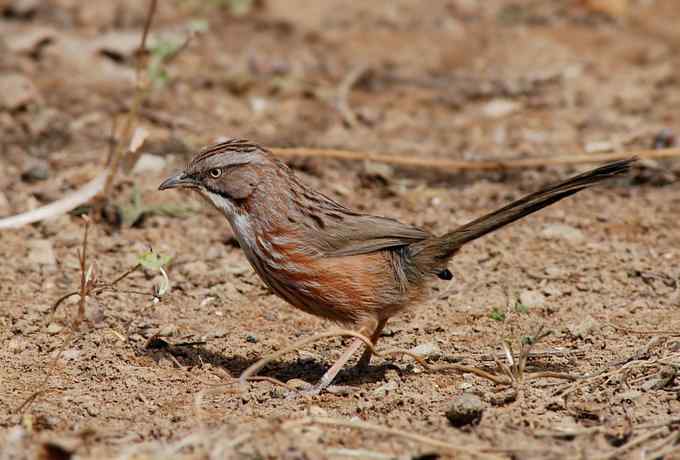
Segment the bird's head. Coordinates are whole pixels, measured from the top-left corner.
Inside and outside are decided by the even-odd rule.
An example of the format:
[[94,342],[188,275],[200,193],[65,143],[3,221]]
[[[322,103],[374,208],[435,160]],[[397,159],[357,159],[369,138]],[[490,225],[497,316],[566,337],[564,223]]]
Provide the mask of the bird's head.
[[244,140],[236,139],[232,139],[204,148],[194,157],[185,169],[171,176],[160,184],[159,190],[178,188],[194,189],[228,216],[232,215],[250,196],[262,181],[266,170],[276,163],[272,155],[266,149]]

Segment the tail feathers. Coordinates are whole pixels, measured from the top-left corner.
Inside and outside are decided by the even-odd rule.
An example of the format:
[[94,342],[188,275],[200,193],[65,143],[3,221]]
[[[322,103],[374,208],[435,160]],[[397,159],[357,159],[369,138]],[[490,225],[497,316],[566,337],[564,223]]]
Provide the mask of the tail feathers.
[[628,172],[637,158],[615,161],[578,175],[540,191],[526,196],[500,209],[468,223],[440,237],[419,243],[422,248],[414,248],[414,255],[421,251],[437,259],[445,259],[451,256],[463,245],[492,232],[578,192],[600,182]]

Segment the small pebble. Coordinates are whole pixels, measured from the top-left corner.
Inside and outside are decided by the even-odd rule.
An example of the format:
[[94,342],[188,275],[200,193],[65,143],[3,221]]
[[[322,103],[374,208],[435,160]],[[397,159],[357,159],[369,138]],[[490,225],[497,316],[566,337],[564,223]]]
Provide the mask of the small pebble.
[[286,384],[288,387],[294,390],[305,390],[310,388],[310,384],[300,379],[294,378],[287,381]]
[[452,426],[457,427],[461,427],[473,424],[477,424],[481,419],[484,409],[484,404],[479,397],[471,393],[463,393],[456,397],[455,397],[446,413],[446,416]]
[[672,384],[676,378],[677,374],[677,369],[672,366],[666,366],[661,368],[656,378],[649,379],[642,384],[641,387],[644,391],[659,390],[664,388]]
[[574,336],[578,338],[584,339],[593,334],[596,330],[600,328],[600,323],[590,316],[588,316],[576,325],[568,326],[569,332]]
[[591,316],[586,316],[581,322],[575,325],[569,326],[568,327],[570,333],[571,331],[571,335],[580,339],[584,339],[588,337],[593,334],[596,330],[600,328],[600,323]]
[[289,391],[279,386],[275,386],[270,390],[269,394],[272,399],[283,399]]
[[553,285],[547,285],[542,289],[542,293],[548,296],[553,297],[559,297],[564,293],[559,288]]
[[345,385],[331,385],[325,389],[328,393],[333,394],[339,396],[348,396],[354,393],[358,390],[356,387]]
[[307,410],[307,411],[310,416],[321,417],[326,417],[328,416],[328,412],[324,409],[316,405],[311,405]]
[[397,382],[393,380],[381,386],[373,391],[374,396],[381,398],[387,396],[390,392],[394,391],[398,388],[398,384]]
[[142,153],[138,159],[133,169],[132,173],[137,173],[158,172],[163,170],[166,165],[166,160],[162,157],[157,155]]
[[517,396],[518,394],[516,388],[510,388],[498,391],[490,395],[489,400],[490,403],[495,406],[503,406],[511,403],[517,400]]
[[36,332],[40,328],[31,321],[27,319],[21,319],[16,322],[12,328],[13,332],[22,334],[27,335]]
[[74,361],[80,358],[81,354],[81,351],[74,348],[64,350],[61,355],[62,359],[70,361]]
[[520,109],[520,104],[511,100],[505,99],[494,99],[483,106],[482,111],[485,117],[492,118],[501,118],[511,114],[515,112]]
[[53,335],[55,335],[61,332],[64,328],[64,327],[56,323],[50,323],[48,327],[47,328],[47,333]]
[[159,330],[158,335],[163,337],[167,337],[176,335],[178,332],[178,327],[174,324],[168,324],[164,326]]
[[85,405],[86,412],[92,417],[97,417],[99,414],[99,410],[94,402],[90,402]]
[[15,354],[21,353],[26,347],[26,342],[23,338],[19,337],[17,337],[12,339],[8,342],[7,347],[8,351]]
[[247,336],[246,334],[246,341],[250,343],[257,343],[258,341],[257,337],[256,336],[252,334],[248,334]]
[[364,167],[365,175],[371,177],[379,178],[387,182],[394,176],[394,169],[389,165],[384,163],[370,162],[365,162]]
[[547,276],[551,278],[559,278],[565,276],[565,272],[562,268],[552,265],[544,268],[544,271]]
[[250,97],[249,101],[251,109],[254,113],[260,113],[266,110],[269,105],[269,101],[267,99],[259,97]]
[[613,143],[609,141],[593,141],[585,144],[584,149],[587,153],[600,153],[605,152],[612,151],[615,147]]
[[410,352],[417,354],[425,358],[431,358],[435,359],[441,355],[441,350],[436,342],[429,342],[417,346],[411,349]]
[[523,290],[519,295],[519,300],[521,304],[528,308],[534,308],[543,306],[545,303],[545,296],[541,292],[530,290]]
[[28,183],[43,181],[49,179],[49,170],[47,164],[37,164],[30,167],[22,173],[21,178],[24,182],[30,182]]
[[544,227],[541,233],[543,237],[550,239],[562,239],[574,243],[578,243],[584,241],[585,237],[582,231],[574,227],[563,224],[549,224]]

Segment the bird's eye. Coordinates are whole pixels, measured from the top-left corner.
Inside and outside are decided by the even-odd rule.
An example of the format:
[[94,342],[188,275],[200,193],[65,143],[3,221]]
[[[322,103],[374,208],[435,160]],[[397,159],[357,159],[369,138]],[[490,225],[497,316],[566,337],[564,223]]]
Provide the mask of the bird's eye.
[[219,178],[222,174],[222,170],[219,168],[214,168],[209,171],[209,175],[213,178]]

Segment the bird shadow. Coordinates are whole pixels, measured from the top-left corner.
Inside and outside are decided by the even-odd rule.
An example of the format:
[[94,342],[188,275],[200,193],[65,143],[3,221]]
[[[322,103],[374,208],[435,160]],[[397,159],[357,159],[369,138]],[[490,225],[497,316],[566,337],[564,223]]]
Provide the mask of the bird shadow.
[[[177,365],[186,368],[190,368],[207,364],[222,369],[235,381],[245,370],[258,361],[260,357],[250,358],[239,355],[222,353],[206,349],[203,343],[195,344],[171,344],[161,339],[157,346],[145,347],[139,353],[149,356],[157,362],[170,355]],[[257,375],[276,379],[282,382],[286,382],[292,379],[299,379],[313,384],[319,381],[331,364],[311,358],[298,358],[291,360],[280,359],[269,362]],[[358,387],[366,384],[384,382],[386,370],[395,369],[402,378],[413,373],[412,366],[400,367],[390,361],[362,368],[347,366],[343,368],[334,381],[334,385]],[[528,373],[550,371],[564,373],[572,368],[571,364],[557,363],[542,359],[530,359],[526,369]],[[466,362],[466,357],[457,356],[440,357],[441,365]],[[493,374],[497,373],[498,369],[489,363],[478,363],[469,365]]]
[[[189,368],[209,364],[214,367],[223,369],[236,380],[246,370],[261,358],[248,358],[241,355],[231,355],[209,350],[202,345],[177,345],[162,341],[155,346],[140,350],[140,354],[148,356],[158,362],[165,357],[172,356],[176,364]],[[293,379],[300,379],[313,384],[318,381],[331,365],[312,358],[300,358],[292,360],[283,359],[271,361],[257,375],[271,377],[284,382]],[[354,386],[364,384],[380,382],[385,381],[385,372],[389,369],[396,369],[400,374],[405,371],[392,363],[383,363],[362,368],[346,366],[334,380],[334,384]]]

